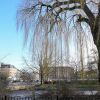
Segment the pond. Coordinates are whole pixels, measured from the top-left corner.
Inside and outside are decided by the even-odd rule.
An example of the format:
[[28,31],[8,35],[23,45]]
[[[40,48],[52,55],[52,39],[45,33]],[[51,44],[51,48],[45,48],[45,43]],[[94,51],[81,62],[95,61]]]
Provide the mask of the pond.
[[27,97],[32,96],[32,91],[24,90],[17,90],[19,91],[14,91],[8,94],[10,97]]
[[[14,91],[8,94],[10,97],[31,97],[33,92],[32,91],[24,90],[20,90],[18,91]],[[100,92],[96,91],[76,91],[76,93],[74,94],[79,95],[95,95]],[[36,91],[35,92],[35,97],[38,97],[42,95],[48,95],[49,92],[47,91],[42,90],[38,90]]]
[[95,91],[90,91],[86,90],[88,91],[76,91],[76,93],[74,94],[79,95],[95,95],[100,92],[98,91],[93,90]]

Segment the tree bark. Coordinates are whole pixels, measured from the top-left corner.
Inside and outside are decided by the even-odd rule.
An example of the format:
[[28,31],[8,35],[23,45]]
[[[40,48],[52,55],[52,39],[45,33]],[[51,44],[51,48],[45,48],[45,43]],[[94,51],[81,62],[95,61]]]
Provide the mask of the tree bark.
[[94,36],[93,34],[93,36],[94,42],[97,47],[98,51],[98,81],[100,84],[100,4],[99,2],[98,10],[98,14],[95,21],[95,27],[93,31]]
[[[98,34],[97,34],[97,44],[96,45],[98,50],[98,80],[100,84],[100,18],[99,18],[99,26],[98,27],[99,29],[98,29]],[[99,16],[100,17],[100,16]]]
[[98,57],[99,55],[98,66],[98,81],[100,84],[100,49],[99,47],[98,54],[99,54]]
[[40,78],[41,86],[43,83],[43,68],[44,67],[40,66]]

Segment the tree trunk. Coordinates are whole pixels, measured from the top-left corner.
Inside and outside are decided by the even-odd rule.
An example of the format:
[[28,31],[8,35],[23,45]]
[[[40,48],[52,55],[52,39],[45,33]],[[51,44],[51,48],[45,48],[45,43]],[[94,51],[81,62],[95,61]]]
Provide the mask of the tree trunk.
[[[99,29],[98,29],[98,41],[97,41],[98,42],[96,46],[97,46],[97,49],[98,49],[98,80],[100,84],[100,18],[99,18],[99,24],[98,24],[99,26],[98,27]],[[100,17],[100,16],[99,16]]]
[[100,4],[99,2],[98,9],[98,14],[94,21],[95,25],[94,23],[94,27],[91,27],[91,31],[93,36],[94,44],[96,45],[98,52],[98,81],[100,84]]
[[97,47],[98,51],[98,80],[100,84],[100,5],[99,7],[99,11],[98,15],[96,19],[94,33],[94,37],[93,35],[94,42]]
[[98,81],[100,84],[100,48],[98,51],[99,55],[98,66]]
[[44,67],[40,66],[40,78],[41,86],[43,83],[43,68]]

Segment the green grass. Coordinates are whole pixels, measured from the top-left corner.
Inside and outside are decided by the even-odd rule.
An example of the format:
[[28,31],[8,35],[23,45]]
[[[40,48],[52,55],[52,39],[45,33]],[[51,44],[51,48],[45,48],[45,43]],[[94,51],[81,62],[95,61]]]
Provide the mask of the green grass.
[[79,85],[73,85],[73,88],[75,88],[79,90],[96,90],[100,91],[100,85],[97,85],[85,84],[84,85],[80,84],[81,85],[77,84]]

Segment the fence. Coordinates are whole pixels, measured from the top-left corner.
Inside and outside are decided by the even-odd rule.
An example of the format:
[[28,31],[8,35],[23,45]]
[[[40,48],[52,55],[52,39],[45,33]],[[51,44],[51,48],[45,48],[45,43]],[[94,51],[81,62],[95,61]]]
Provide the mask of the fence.
[[33,97],[14,97],[4,96],[0,96],[0,100],[100,100],[100,95],[94,95],[96,96],[92,95],[88,95],[90,96],[83,95],[79,96],[80,95],[76,95],[74,96],[68,96],[64,97],[54,96],[48,96],[44,97],[42,96],[37,98]]

